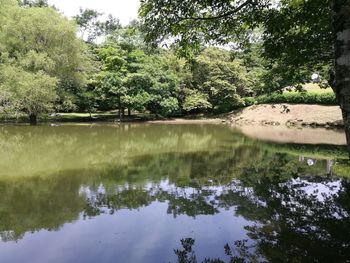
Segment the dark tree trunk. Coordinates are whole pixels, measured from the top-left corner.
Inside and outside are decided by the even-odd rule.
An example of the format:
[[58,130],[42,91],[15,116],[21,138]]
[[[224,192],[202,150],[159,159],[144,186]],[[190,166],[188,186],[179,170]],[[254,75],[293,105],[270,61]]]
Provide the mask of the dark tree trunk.
[[337,99],[342,111],[347,141],[349,156],[350,154],[350,0],[334,0],[333,5],[334,16],[333,20],[334,44],[335,51],[334,80],[332,84],[332,88],[336,94]]
[[119,118],[120,122],[123,116],[122,115],[122,110],[121,99],[119,96],[118,101],[118,108]]
[[131,111],[129,107],[128,109],[128,116],[130,119],[131,115]]
[[37,125],[37,115],[34,113],[30,113],[29,116],[30,125]]
[[122,118],[126,117],[125,116],[125,109],[126,108],[122,107],[122,112],[121,110],[122,114]]

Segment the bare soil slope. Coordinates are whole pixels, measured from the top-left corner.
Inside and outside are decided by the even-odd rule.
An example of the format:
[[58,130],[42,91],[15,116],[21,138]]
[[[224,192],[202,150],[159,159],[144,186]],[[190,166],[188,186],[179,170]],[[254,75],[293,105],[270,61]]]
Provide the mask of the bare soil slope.
[[229,115],[229,119],[232,123],[241,124],[255,124],[276,125],[299,126],[309,126],[332,127],[342,127],[343,125],[342,117],[340,108],[336,106],[309,105],[299,104],[263,104],[259,105],[253,105],[242,110],[236,111]]

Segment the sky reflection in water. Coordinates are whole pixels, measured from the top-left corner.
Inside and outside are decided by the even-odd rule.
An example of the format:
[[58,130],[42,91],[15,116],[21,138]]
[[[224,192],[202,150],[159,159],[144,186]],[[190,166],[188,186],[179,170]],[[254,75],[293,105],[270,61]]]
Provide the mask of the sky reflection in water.
[[[101,126],[91,127],[64,126],[60,127],[1,127],[0,144],[3,150],[0,154],[0,248],[1,262],[103,262],[177,262],[174,249],[181,249],[180,239],[191,237],[195,240],[194,249],[199,262],[206,257],[228,260],[223,247],[228,243],[238,256],[248,261],[253,259],[281,262],[287,258],[291,261],[346,262],[350,257],[350,181],[347,176],[348,166],[342,146],[320,145],[289,145],[258,142],[222,125],[134,125],[118,127]],[[247,240],[248,253],[240,255],[234,244],[238,240]],[[317,152],[317,157],[311,157],[313,152]]]

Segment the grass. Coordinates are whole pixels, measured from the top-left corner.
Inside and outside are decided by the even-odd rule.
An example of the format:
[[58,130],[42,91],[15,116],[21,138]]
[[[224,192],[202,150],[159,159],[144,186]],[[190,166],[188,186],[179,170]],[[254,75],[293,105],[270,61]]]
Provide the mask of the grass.
[[263,95],[256,98],[245,98],[245,105],[248,106],[255,104],[278,103],[304,104],[332,105],[337,105],[335,94],[331,91],[323,92],[317,91],[303,92],[287,91],[283,93],[274,93],[267,95]]
[[[99,112],[91,114],[87,113],[81,113],[77,112],[69,113],[59,113],[58,116],[52,116],[49,114],[42,114],[38,116],[38,122],[44,122],[42,123],[49,122],[110,122],[114,121],[119,120],[119,114],[115,111],[108,111],[104,112]],[[156,120],[163,119],[153,114],[145,113],[139,113],[135,112],[129,118],[126,114],[122,120],[124,122],[145,121],[152,120]],[[8,116],[4,115],[0,115],[0,122],[5,123],[28,123],[29,121],[27,114],[19,114],[17,115]]]
[[302,87],[307,91],[307,92],[320,94],[325,93],[333,93],[333,90],[330,88],[323,89],[319,87],[319,85],[312,83],[308,84],[307,84]]
[[[47,117],[47,116],[42,120],[47,121],[72,122],[80,122],[103,121],[114,121],[119,120],[119,116],[117,112],[115,111],[109,111],[105,112],[99,112],[91,114],[91,118],[89,113],[60,113],[59,116],[55,117]],[[152,114],[144,113],[133,113],[130,117],[126,115],[123,117],[123,121],[141,121],[150,120],[157,119],[155,118],[157,117]]]
[[245,107],[254,105],[255,104],[283,103],[300,104],[307,104],[330,105],[338,105],[336,99],[335,95],[332,89],[330,88],[325,89],[321,89],[317,84],[307,84],[303,86],[304,92],[295,91],[295,90],[290,91],[286,90],[282,93],[278,93],[276,92],[271,94],[258,96],[259,97],[247,97],[243,98]]

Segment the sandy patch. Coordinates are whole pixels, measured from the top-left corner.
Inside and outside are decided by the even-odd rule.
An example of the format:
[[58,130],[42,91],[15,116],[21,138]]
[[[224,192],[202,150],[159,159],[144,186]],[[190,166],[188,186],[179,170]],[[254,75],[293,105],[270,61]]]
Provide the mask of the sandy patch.
[[343,126],[341,111],[338,106],[307,105],[301,104],[291,105],[293,104],[264,104],[260,105],[254,105],[233,113],[229,116],[230,122],[238,124],[256,124],[277,125],[298,126],[321,126],[325,127],[329,126],[332,127],[336,126],[339,127]]

